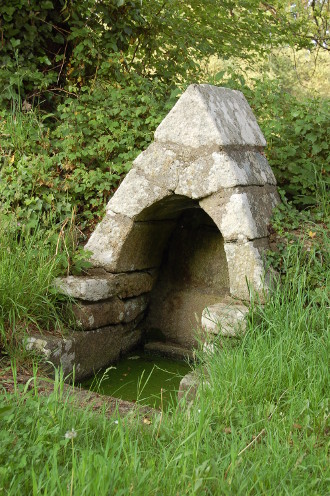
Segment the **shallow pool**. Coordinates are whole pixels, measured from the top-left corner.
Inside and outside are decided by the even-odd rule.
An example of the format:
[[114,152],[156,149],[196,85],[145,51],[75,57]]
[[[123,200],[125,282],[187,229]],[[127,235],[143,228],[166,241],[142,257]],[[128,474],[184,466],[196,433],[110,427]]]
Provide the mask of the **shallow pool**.
[[177,393],[180,381],[184,375],[188,373],[191,369],[190,365],[184,361],[180,361],[148,354],[142,352],[138,352],[128,356],[120,361],[114,366],[100,371],[93,377],[81,383],[81,387],[106,395],[151,406],[155,408],[166,408],[171,405],[175,405],[177,401]]

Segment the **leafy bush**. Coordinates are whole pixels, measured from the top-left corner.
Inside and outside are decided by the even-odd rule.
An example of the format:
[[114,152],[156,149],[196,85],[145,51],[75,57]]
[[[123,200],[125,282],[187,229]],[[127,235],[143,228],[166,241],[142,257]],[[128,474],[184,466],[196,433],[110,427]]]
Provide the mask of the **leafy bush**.
[[266,155],[274,173],[279,187],[285,190],[286,194],[294,203],[300,207],[317,204],[318,198],[318,189],[320,181],[325,185],[325,189],[329,188],[330,162],[329,137],[330,99],[306,97],[299,100],[284,89],[276,80],[267,78],[252,80],[248,85],[241,74],[222,71],[213,78],[211,82],[242,91],[252,108],[267,141]]
[[70,96],[61,103],[53,114],[38,113],[32,110],[25,112],[18,108],[13,108],[11,114],[2,110],[0,124],[2,163],[0,171],[0,195],[2,199],[2,209],[8,212],[14,212],[18,218],[35,225],[44,213],[52,213],[53,222],[63,221],[75,209],[81,227],[86,228],[87,223],[93,223],[102,215],[104,206],[117,187],[120,181],[131,166],[132,161],[141,150],[147,147],[158,124],[175,101],[175,92],[171,93],[165,85],[156,80],[152,83],[146,79],[135,76],[127,76],[121,85],[107,82],[97,83],[93,89],[84,88],[75,96]]

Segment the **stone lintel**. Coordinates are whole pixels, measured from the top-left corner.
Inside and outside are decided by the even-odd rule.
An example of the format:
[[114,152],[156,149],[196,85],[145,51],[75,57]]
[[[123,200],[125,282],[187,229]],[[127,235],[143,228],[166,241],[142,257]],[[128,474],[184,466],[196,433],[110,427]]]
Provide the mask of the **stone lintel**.
[[266,184],[275,185],[276,181],[272,171],[264,155],[257,151],[248,149],[247,150],[241,149],[215,151],[207,155],[198,156],[193,160],[184,168],[180,169],[179,174],[179,181],[175,193],[179,195],[183,195],[193,199],[198,199],[206,197],[225,188],[231,188],[237,186],[257,185],[262,186]]
[[94,267],[100,267],[111,273],[130,272],[157,268],[160,263],[165,243],[169,236],[175,225],[175,221],[161,221],[135,222],[126,216],[108,210],[104,218],[98,225],[84,248],[92,252],[90,260]]
[[149,207],[153,204],[172,194],[169,190],[161,187],[137,172],[137,170],[133,168],[127,175],[116,192],[107,205],[107,211],[109,210],[118,214],[125,215],[131,219],[135,219],[145,209]]
[[176,189],[178,182],[179,169],[186,166],[179,154],[179,150],[174,150],[160,143],[152,143],[146,150],[139,154],[133,163],[134,170],[139,174],[141,174],[154,184],[157,184],[166,190],[173,191]]

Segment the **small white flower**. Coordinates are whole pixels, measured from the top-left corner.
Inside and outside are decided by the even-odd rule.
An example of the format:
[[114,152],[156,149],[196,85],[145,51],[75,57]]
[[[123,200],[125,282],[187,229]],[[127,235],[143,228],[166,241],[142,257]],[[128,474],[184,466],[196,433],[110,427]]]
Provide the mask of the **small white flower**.
[[201,413],[201,409],[198,409],[198,413],[200,414]]
[[119,421],[117,419],[116,421],[115,419],[114,424],[118,425]]
[[72,439],[76,437],[77,436],[77,432],[76,432],[73,427],[71,431],[67,431],[65,434],[65,438],[68,439]]

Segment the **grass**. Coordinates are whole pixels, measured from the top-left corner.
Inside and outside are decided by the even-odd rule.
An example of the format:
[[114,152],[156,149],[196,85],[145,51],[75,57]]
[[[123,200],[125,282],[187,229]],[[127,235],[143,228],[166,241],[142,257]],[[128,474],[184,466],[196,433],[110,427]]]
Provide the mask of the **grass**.
[[[329,476],[328,468],[328,359],[329,353],[327,288],[316,296],[310,284],[313,257],[306,263],[299,246],[293,245],[287,252],[285,261],[290,269],[263,307],[256,303],[251,311],[247,332],[234,346],[223,339],[215,348],[214,354],[201,356],[209,377],[201,383],[195,403],[156,414],[149,425],[134,417],[119,418],[118,414],[109,419],[105,414],[97,415],[91,410],[73,408],[70,399],[63,397],[63,378],[57,374],[53,393],[47,397],[39,396],[37,388],[21,390],[18,384],[14,395],[3,391],[2,400],[0,442],[0,494],[93,495],[220,495],[328,495]],[[77,437],[64,436],[74,428]]]
[[50,233],[46,238],[44,232],[38,228],[33,230],[25,229],[18,225],[10,217],[1,217],[0,222],[0,346],[12,355],[17,349],[19,354],[23,351],[19,345],[24,335],[31,330],[52,331],[59,331],[63,330],[68,316],[62,310],[64,299],[53,287],[53,278],[59,274],[62,261],[62,253],[56,256],[54,242],[50,241]]

